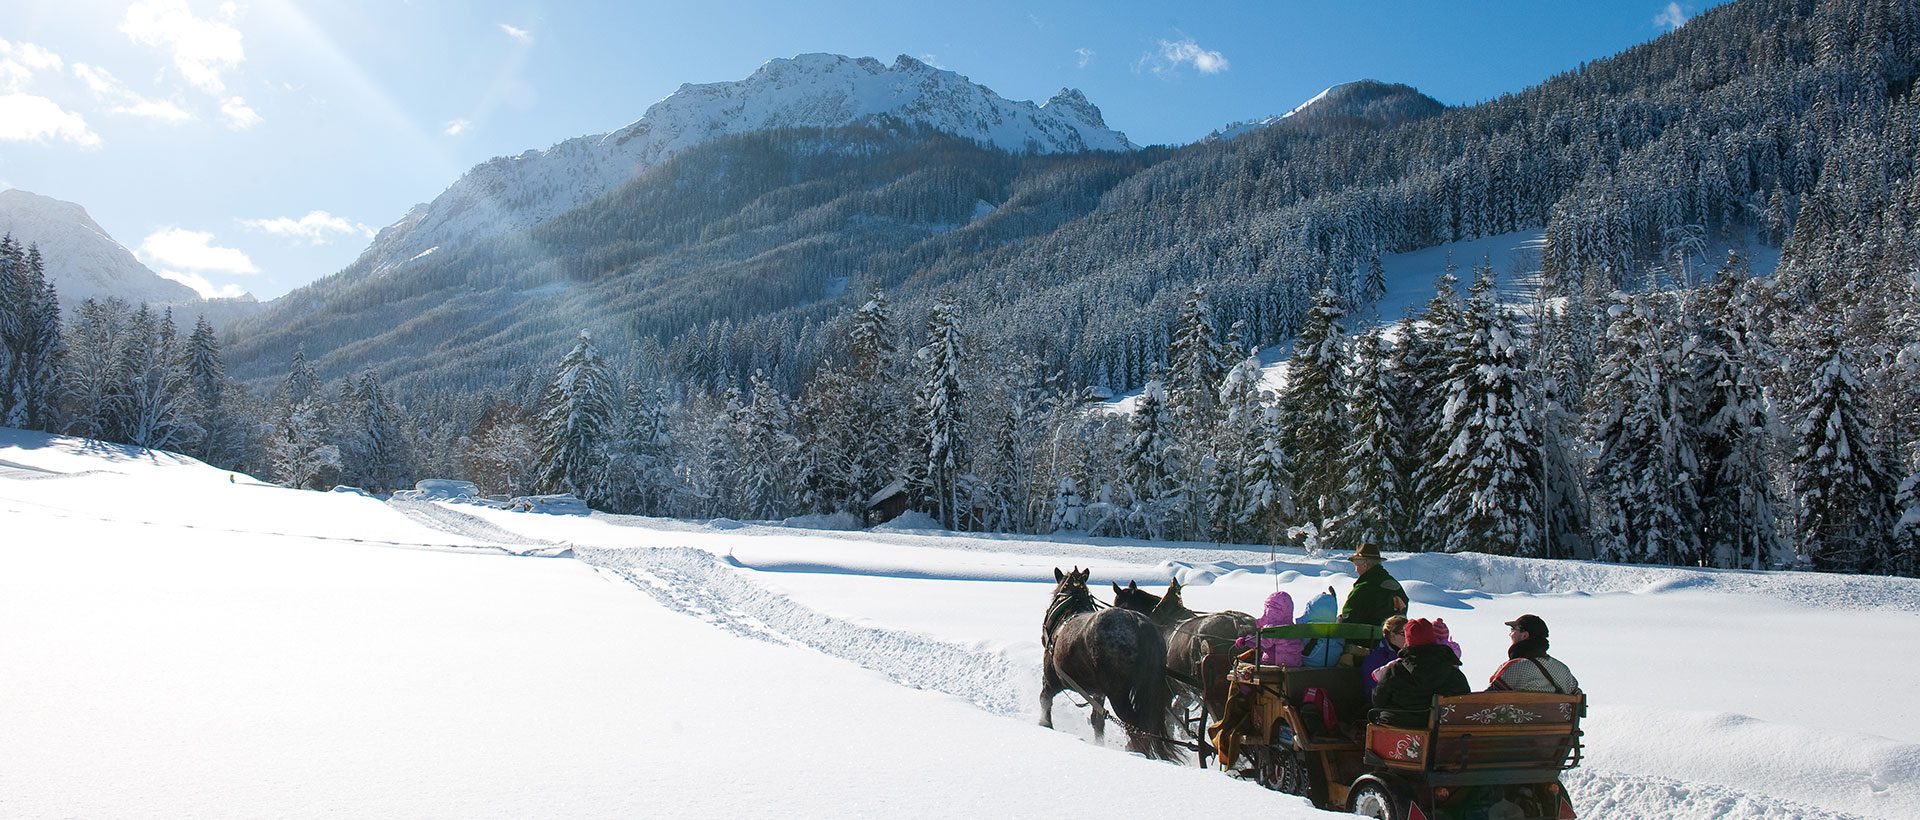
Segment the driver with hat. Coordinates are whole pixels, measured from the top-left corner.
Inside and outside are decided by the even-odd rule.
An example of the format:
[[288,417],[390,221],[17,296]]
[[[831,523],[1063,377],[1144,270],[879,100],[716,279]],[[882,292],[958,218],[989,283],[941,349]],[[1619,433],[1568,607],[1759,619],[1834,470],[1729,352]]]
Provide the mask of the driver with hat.
[[1372,544],[1362,544],[1346,559],[1353,563],[1357,574],[1357,579],[1349,592],[1339,617],[1340,623],[1359,623],[1380,627],[1390,616],[1406,613],[1409,600],[1402,586],[1383,566],[1383,558],[1378,547]]

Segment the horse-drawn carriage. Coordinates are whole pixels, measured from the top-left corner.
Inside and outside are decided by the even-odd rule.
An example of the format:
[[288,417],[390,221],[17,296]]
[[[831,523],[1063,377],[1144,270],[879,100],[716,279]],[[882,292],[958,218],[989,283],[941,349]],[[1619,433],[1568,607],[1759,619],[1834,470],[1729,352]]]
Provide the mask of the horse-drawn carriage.
[[[1579,722],[1585,711],[1585,696],[1529,692],[1487,692],[1436,698],[1431,711],[1398,715],[1368,707],[1358,667],[1290,668],[1263,666],[1216,653],[1200,665],[1208,712],[1223,716],[1214,736],[1222,759],[1248,761],[1254,779],[1269,788],[1309,798],[1317,807],[1388,820],[1566,820],[1576,817],[1559,781],[1559,772],[1577,765],[1582,757]],[[1379,638],[1377,626],[1305,624],[1261,629],[1262,637],[1308,639],[1334,637],[1353,639]]]
[[[1050,725],[1054,694],[1070,688],[1088,698],[1098,736],[1111,699],[1136,751],[1172,760],[1181,746],[1196,752],[1203,767],[1211,754],[1270,788],[1310,799],[1317,807],[1388,820],[1570,820],[1575,817],[1558,775],[1580,762],[1585,696],[1527,692],[1489,692],[1435,698],[1432,710],[1403,715],[1369,708],[1358,667],[1302,668],[1259,665],[1256,652],[1238,654],[1234,638],[1257,631],[1250,616],[1240,613],[1195,614],[1180,602],[1177,584],[1163,597],[1115,585],[1116,607],[1103,609],[1087,590],[1087,571],[1056,572],[1057,587],[1042,628],[1046,655],[1041,696],[1043,725]],[[1383,636],[1377,625],[1310,623],[1257,629],[1262,638],[1376,640]],[[1184,743],[1169,736],[1183,722],[1196,740]],[[1181,721],[1169,701],[1176,696],[1187,704],[1187,718]]]

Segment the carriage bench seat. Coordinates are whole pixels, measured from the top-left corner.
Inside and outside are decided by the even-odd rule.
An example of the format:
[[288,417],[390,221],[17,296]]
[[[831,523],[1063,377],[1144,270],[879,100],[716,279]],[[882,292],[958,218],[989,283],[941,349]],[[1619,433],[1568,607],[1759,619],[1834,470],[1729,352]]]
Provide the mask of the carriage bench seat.
[[1368,761],[1388,768],[1434,772],[1464,772],[1502,770],[1562,770],[1577,765],[1581,757],[1579,720],[1585,714],[1585,695],[1529,692],[1485,692],[1436,698],[1428,726],[1409,728],[1369,724],[1365,744]]

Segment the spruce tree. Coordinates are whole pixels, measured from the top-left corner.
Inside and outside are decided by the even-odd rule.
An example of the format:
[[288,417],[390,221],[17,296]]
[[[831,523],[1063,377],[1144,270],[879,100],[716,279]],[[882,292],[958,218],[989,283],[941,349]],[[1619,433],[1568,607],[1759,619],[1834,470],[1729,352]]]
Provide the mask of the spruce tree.
[[1398,364],[1407,401],[1404,405],[1408,424],[1408,456],[1412,470],[1414,509],[1418,518],[1417,530],[1427,536],[1405,546],[1416,551],[1439,546],[1427,543],[1439,531],[1437,522],[1427,521],[1427,511],[1433,509],[1446,487],[1436,468],[1451,443],[1441,429],[1442,411],[1448,394],[1444,388],[1454,362],[1462,356],[1466,320],[1465,309],[1449,255],[1447,271],[1435,280],[1435,295],[1429,302],[1418,323],[1408,323],[1410,332],[1403,333]]
[[280,484],[297,489],[322,489],[338,480],[342,463],[339,447],[332,441],[331,407],[322,393],[319,376],[307,360],[302,346],[295,348],[288,375],[281,388],[275,406],[275,426],[266,447],[269,471]]
[[1439,415],[1438,436],[1447,445],[1431,468],[1437,495],[1425,517],[1446,552],[1475,551],[1506,555],[1536,555],[1538,551],[1539,464],[1531,392],[1524,380],[1512,314],[1497,302],[1491,267],[1480,268],[1464,314],[1460,342],[1443,388],[1445,398]]
[[57,365],[62,352],[59,305],[52,283],[46,278],[43,259],[36,248],[24,250],[9,236],[0,238],[0,426],[45,430],[53,428]]
[[343,454],[343,481],[380,493],[406,488],[414,468],[412,448],[401,422],[400,414],[372,369],[368,367],[357,380],[343,382],[342,427],[337,437]]
[[1173,417],[1162,383],[1156,378],[1144,386],[1129,417],[1128,438],[1122,462],[1126,477],[1130,509],[1129,521],[1134,531],[1153,539],[1166,538],[1185,516],[1186,498],[1180,480],[1184,468],[1180,446],[1175,438]]
[[1283,422],[1277,408],[1266,408],[1261,411],[1257,445],[1243,470],[1244,503],[1236,519],[1246,534],[1257,539],[1259,543],[1278,544],[1285,540],[1290,524],[1296,517],[1294,478],[1290,461],[1282,444]]
[[792,419],[785,399],[761,370],[752,374],[747,402],[736,418],[735,440],[739,443],[736,485],[742,510],[747,516],[762,519],[782,518],[790,511],[793,466],[801,444],[792,432]]
[[1793,484],[1799,511],[1797,535],[1804,560],[1815,570],[1838,572],[1883,572],[1888,570],[1896,488],[1878,445],[1861,418],[1859,374],[1837,330],[1824,334],[1813,358],[1814,372],[1808,389],[1797,405],[1797,448],[1792,460]]
[[1295,341],[1286,384],[1277,402],[1283,425],[1281,445],[1291,460],[1294,482],[1294,498],[1300,520],[1325,536],[1331,533],[1331,527],[1347,510],[1345,463],[1345,448],[1351,437],[1351,421],[1346,411],[1348,396],[1347,371],[1348,353],[1339,320],[1343,313],[1337,293],[1322,289]]
[[1399,448],[1404,436],[1402,414],[1395,402],[1401,395],[1379,331],[1376,327],[1356,339],[1349,403],[1353,434],[1344,454],[1345,485],[1342,492],[1349,506],[1333,528],[1333,547],[1347,551],[1364,544],[1396,547],[1412,534],[1395,528],[1407,519],[1399,505],[1405,496],[1400,485],[1400,469],[1406,460]]
[[960,328],[958,306],[950,295],[943,295],[936,303],[928,322],[928,341],[918,354],[924,377],[919,395],[918,408],[924,448],[923,466],[928,495],[939,511],[939,520],[947,529],[959,529],[964,521],[960,483],[969,465],[965,416],[966,388],[960,373],[966,353],[966,343]]
[[1692,565],[1702,564],[1697,438],[1693,426],[1696,399],[1687,365],[1689,345],[1671,315],[1670,299],[1663,294],[1621,295],[1611,308],[1607,336],[1610,348],[1594,378],[1599,390],[1593,427],[1599,450],[1594,466],[1596,503],[1600,510],[1599,524],[1607,557],[1620,561]]
[[1732,260],[1712,285],[1701,290],[1702,323],[1699,343],[1693,353],[1701,391],[1698,420],[1703,544],[1708,561],[1714,566],[1753,569],[1767,569],[1785,555],[1776,523],[1777,500],[1770,468],[1775,428],[1760,374],[1769,345],[1751,319],[1752,305],[1747,281],[1738,271],[1737,263]]
[[1895,509],[1901,513],[1895,527],[1888,573],[1910,577],[1920,576],[1920,470],[1916,470],[1902,481],[1895,498]]
[[617,429],[616,387],[605,362],[594,345],[590,331],[583,329],[569,353],[559,363],[557,375],[540,400],[541,411],[539,426],[542,438],[536,469],[538,489],[547,493],[570,493],[589,504],[604,504],[608,487],[606,448]]

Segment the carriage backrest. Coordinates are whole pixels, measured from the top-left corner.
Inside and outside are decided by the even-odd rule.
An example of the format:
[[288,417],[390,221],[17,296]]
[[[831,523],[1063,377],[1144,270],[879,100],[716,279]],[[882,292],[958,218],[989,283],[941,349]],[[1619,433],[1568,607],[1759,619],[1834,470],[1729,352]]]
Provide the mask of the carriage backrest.
[[1581,755],[1579,720],[1585,713],[1585,695],[1526,692],[1487,692],[1436,698],[1426,728],[1369,725],[1366,742],[1367,750],[1389,768],[1441,771],[1484,770],[1490,769],[1556,771],[1578,765]]
[[1577,765],[1580,756],[1579,721],[1585,710],[1585,695],[1530,692],[1484,692],[1437,698],[1430,728],[1432,738],[1428,764],[1433,769],[1537,768],[1563,769]]

